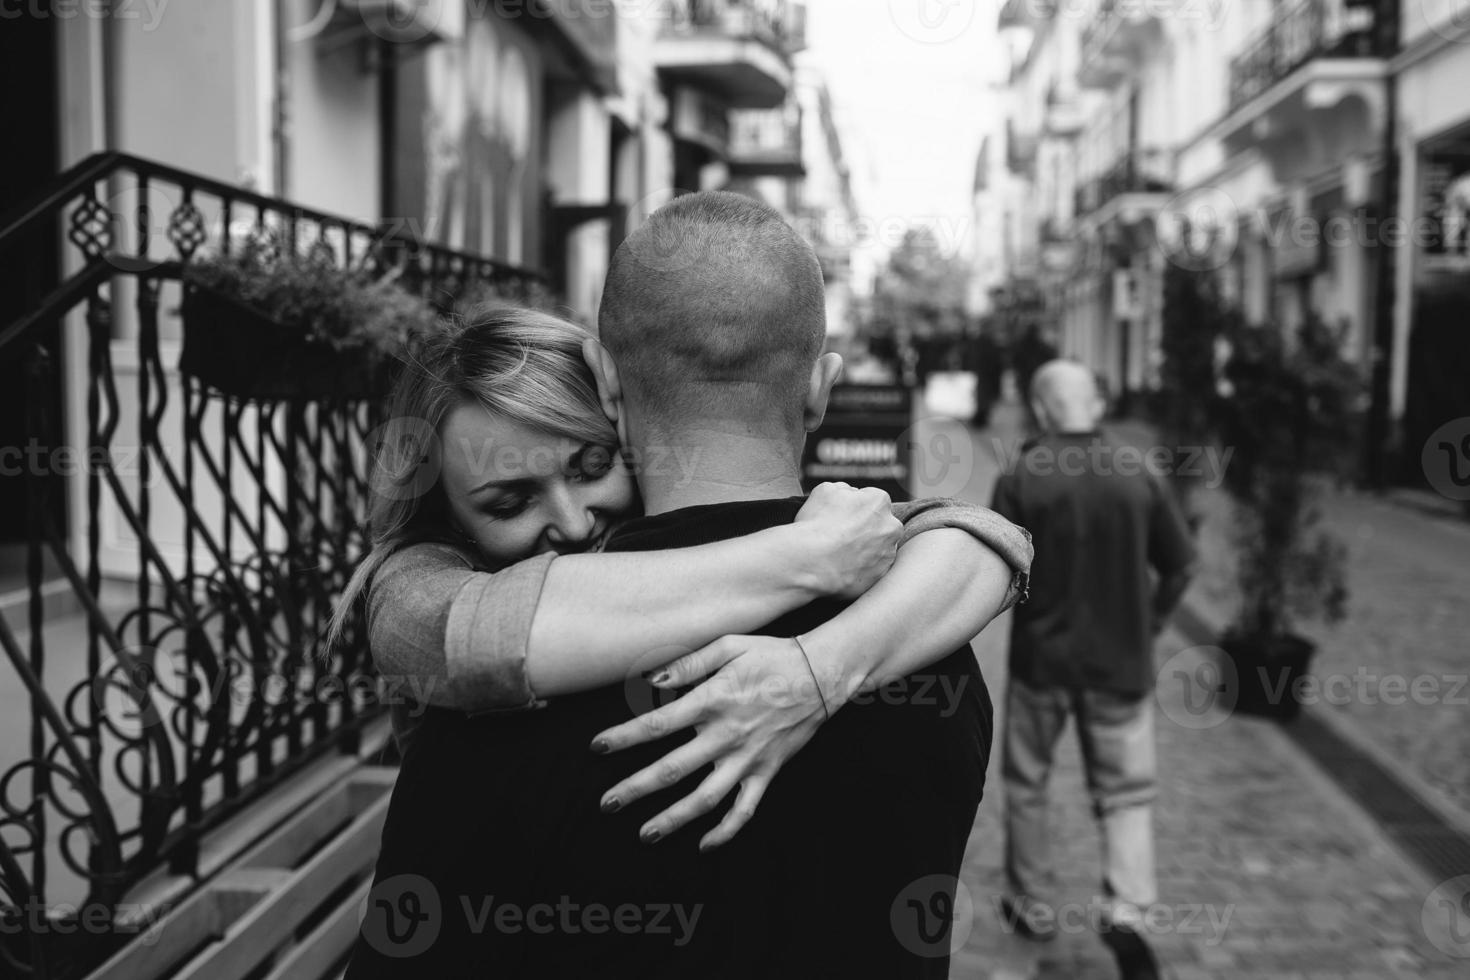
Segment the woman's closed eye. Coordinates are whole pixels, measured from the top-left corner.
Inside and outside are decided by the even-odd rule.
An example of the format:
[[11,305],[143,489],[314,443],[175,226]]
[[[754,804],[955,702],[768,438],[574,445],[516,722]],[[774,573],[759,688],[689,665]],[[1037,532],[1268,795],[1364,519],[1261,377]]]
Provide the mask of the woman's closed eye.
[[482,512],[494,519],[507,519],[512,518],[524,512],[531,505],[531,496],[522,494],[518,494],[511,497],[498,499],[482,506]]

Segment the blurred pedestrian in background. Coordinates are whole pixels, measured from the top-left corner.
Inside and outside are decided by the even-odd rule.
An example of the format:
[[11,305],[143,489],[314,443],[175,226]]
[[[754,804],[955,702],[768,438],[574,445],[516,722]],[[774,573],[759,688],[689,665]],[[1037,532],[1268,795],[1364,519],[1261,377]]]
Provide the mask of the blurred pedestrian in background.
[[1031,383],[1030,404],[1044,432],[1026,448],[997,484],[992,508],[1034,533],[1035,557],[1029,602],[1017,609],[1012,631],[1004,738],[1008,891],[1001,904],[1008,923],[1029,939],[1048,940],[1056,936],[1055,885],[1047,824],[1047,787],[1056,748],[1070,715],[1076,718],[1088,786],[1102,835],[1104,910],[1094,924],[1116,956],[1123,978],[1157,978],[1159,967],[1141,929],[1143,913],[1156,902],[1151,805],[1156,794],[1152,643],[1187,587],[1195,554],[1186,525],[1164,482],[1142,465],[1142,453],[1120,454],[1098,427],[1105,407],[1093,374],[1076,362],[1053,360],[1038,368]]

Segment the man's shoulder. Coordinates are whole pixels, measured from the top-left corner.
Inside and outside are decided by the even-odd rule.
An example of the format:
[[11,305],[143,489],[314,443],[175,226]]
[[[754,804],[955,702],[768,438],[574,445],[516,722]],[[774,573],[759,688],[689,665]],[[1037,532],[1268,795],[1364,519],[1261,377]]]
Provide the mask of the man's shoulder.
[[782,498],[744,500],[692,506],[631,519],[617,526],[608,537],[605,547],[606,551],[634,551],[693,546],[732,538],[791,523],[807,500],[804,496]]

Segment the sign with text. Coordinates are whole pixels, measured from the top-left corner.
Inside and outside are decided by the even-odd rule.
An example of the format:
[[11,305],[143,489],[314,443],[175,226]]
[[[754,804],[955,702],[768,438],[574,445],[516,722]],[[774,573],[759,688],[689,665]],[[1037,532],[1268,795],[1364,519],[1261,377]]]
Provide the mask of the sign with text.
[[912,465],[909,431],[913,424],[913,390],[901,385],[838,385],[833,390],[822,427],[807,437],[803,463],[804,485],[809,490],[821,482],[844,482],[857,487],[876,486],[887,492],[895,501],[908,500]]
[[1423,272],[1461,274],[1470,269],[1470,148],[1463,144],[1441,145],[1426,155],[1422,165],[1421,217],[1427,230],[1422,247],[1421,268]]

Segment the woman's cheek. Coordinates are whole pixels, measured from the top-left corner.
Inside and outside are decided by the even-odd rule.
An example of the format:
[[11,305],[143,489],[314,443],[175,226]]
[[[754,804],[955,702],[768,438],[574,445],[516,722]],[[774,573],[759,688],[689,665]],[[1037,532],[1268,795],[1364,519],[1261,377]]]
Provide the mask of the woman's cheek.
[[628,516],[637,504],[637,487],[633,475],[620,461],[599,484],[599,488],[603,490],[602,499],[598,506],[610,515],[617,517]]
[[518,517],[487,522],[480,526],[476,535],[477,543],[486,557],[496,562],[512,563],[532,556],[540,535],[531,530],[531,522]]

